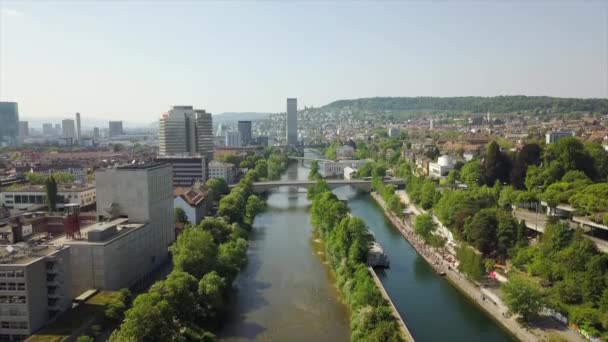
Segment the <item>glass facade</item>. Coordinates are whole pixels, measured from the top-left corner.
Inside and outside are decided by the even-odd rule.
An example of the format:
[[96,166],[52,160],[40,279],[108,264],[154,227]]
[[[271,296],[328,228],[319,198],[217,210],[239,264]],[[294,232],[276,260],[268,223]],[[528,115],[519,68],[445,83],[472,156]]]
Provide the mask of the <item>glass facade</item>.
[[17,144],[17,139],[19,127],[18,108],[17,103],[13,102],[0,102],[0,146],[13,146]]

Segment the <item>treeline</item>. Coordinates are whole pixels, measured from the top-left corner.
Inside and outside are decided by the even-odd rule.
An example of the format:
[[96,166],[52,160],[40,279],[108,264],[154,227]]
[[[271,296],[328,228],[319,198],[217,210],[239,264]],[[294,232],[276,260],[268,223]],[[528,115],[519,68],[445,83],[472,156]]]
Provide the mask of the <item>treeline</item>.
[[322,108],[327,109],[351,108],[369,111],[444,111],[510,113],[514,112],[555,113],[586,112],[608,114],[608,99],[598,99],[561,98],[541,96],[497,96],[495,97],[382,97],[341,100],[330,103]]
[[[247,240],[255,216],[265,208],[265,202],[251,192],[252,183],[266,175],[270,168],[257,168],[257,165],[263,165],[263,157],[257,157],[256,161],[256,169],[251,169],[231,191],[219,200],[218,217],[206,218],[197,226],[187,226],[170,249],[173,257],[174,269],[165,280],[155,283],[148,292],[140,295],[136,298],[131,309],[126,312],[125,317],[119,329],[112,334],[110,341],[215,341],[215,336],[212,332],[218,329],[226,312],[226,301],[231,292],[232,284],[240,269],[246,264]],[[210,182],[218,199],[228,188],[224,181],[219,180]],[[276,156],[272,154],[269,159]]]
[[328,263],[336,275],[337,285],[351,311],[351,340],[356,341],[403,341],[399,327],[390,309],[373,280],[367,269],[366,264],[368,250],[373,240],[365,224],[360,218],[350,217],[348,207],[332,193],[325,181],[318,179],[316,184],[309,189],[308,198],[312,201],[311,216],[313,225],[324,241]]
[[254,178],[261,180],[275,180],[279,178],[281,174],[285,169],[288,161],[286,155],[277,153],[272,147],[266,147],[262,154],[255,154],[244,157],[231,154],[221,157],[222,161],[234,164],[241,168],[250,169],[254,169],[256,173]]

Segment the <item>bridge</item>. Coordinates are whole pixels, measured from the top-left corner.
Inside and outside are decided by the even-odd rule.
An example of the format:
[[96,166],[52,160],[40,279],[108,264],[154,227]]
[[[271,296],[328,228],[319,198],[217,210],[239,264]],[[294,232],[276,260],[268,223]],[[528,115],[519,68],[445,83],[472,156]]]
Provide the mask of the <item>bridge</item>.
[[335,162],[332,160],[320,158],[306,157],[288,156],[288,159],[297,160],[303,163],[305,161],[311,161],[328,162]]
[[[255,193],[263,193],[272,189],[285,186],[288,187],[299,188],[303,188],[307,189],[316,184],[316,180],[281,180],[277,181],[254,182],[252,185],[252,191]],[[338,188],[344,186],[351,186],[359,190],[366,192],[371,192],[372,188],[372,184],[371,180],[362,180],[358,179],[352,180],[347,180],[337,179],[335,180],[326,180],[327,183],[330,189]],[[389,179],[384,181],[385,184],[404,185],[404,181],[401,179]],[[231,185],[233,188],[235,185]]]

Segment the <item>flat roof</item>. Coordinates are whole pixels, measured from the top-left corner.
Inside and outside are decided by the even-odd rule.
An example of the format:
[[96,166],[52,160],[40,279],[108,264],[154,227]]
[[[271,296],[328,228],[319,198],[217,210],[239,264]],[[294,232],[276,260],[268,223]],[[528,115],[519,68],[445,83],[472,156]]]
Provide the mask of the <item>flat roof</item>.
[[116,169],[121,170],[145,170],[158,168],[162,167],[166,167],[167,165],[166,163],[152,162],[153,163],[137,164],[130,164],[120,165],[116,167]]
[[[45,244],[34,245],[22,242],[17,244],[7,245],[0,245],[0,266],[10,266],[27,265],[37,260],[49,256],[59,251],[63,248],[57,245]],[[13,252],[8,252],[10,248]]]
[[[128,223],[129,219],[127,218],[119,218],[111,221],[99,222],[80,228],[80,232],[82,237],[81,239],[69,239],[65,234],[51,241],[53,244],[60,245],[102,245],[107,244],[129,233],[146,225],[145,223]],[[88,241],[88,233],[92,231],[102,231],[115,226],[117,229],[117,233],[113,234],[103,241]]]
[[[26,185],[10,190],[6,189],[2,192],[6,193],[29,192],[42,192],[46,193],[45,185]],[[88,184],[80,186],[81,185],[75,185],[67,186],[58,184],[58,192],[79,192],[94,189],[96,188],[94,184]]]

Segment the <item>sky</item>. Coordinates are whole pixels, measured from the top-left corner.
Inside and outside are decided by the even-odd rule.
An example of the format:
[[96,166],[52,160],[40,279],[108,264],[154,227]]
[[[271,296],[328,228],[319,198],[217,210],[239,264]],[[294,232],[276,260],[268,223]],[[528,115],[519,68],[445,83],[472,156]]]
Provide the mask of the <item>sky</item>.
[[145,122],[155,121],[173,105],[189,105],[212,112],[285,112],[285,97],[298,97],[300,106],[321,106],[339,99],[381,96],[454,96],[543,95],[563,97],[608,97],[608,1],[455,1],[417,2],[359,1],[255,2],[161,1],[82,1],[0,0],[0,101],[18,101],[21,117],[52,117],[72,115],[76,112],[101,119],[108,118]]

